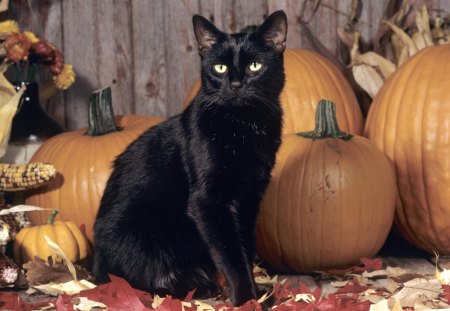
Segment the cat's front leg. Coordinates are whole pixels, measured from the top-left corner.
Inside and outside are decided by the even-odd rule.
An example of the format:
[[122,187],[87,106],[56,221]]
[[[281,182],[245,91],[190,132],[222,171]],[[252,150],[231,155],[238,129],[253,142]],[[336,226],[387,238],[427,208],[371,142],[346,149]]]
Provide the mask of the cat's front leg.
[[253,277],[251,265],[248,261],[244,240],[239,229],[239,224],[236,218],[233,206],[230,201],[221,200],[216,197],[211,197],[211,192],[204,190],[197,190],[190,198],[188,209],[189,216],[193,219],[197,227],[202,238],[208,247],[211,257],[215,264],[218,270],[223,272],[230,286],[230,299],[234,306],[239,306],[252,299],[257,299],[257,289]]

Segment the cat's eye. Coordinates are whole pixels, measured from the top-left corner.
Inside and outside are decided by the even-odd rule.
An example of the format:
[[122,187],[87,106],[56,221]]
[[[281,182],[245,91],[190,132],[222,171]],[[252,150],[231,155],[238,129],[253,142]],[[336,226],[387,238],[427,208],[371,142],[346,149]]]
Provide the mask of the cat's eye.
[[262,64],[258,62],[252,62],[249,67],[249,70],[253,72],[259,71],[262,67]]
[[227,66],[222,64],[217,64],[215,65],[214,66],[214,70],[219,73],[221,74],[226,72],[227,70]]

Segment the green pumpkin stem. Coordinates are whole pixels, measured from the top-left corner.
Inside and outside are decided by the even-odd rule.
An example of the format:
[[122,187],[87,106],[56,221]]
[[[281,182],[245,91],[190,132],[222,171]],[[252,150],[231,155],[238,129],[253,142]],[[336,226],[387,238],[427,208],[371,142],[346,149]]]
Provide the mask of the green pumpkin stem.
[[49,222],[47,223],[52,225],[54,222],[56,215],[60,212],[57,209],[53,210],[53,211],[49,217],[48,221]]
[[321,99],[318,104],[316,110],[315,124],[315,128],[313,131],[303,132],[297,134],[303,137],[315,139],[330,138],[338,138],[343,140],[347,140],[351,139],[353,135],[344,132],[340,130],[337,122],[336,115],[336,108],[334,103],[328,100]]
[[88,128],[85,135],[94,136],[99,136],[110,133],[120,131],[115,122],[112,104],[111,87],[107,87],[100,90],[96,91],[91,94],[89,105],[88,124]]

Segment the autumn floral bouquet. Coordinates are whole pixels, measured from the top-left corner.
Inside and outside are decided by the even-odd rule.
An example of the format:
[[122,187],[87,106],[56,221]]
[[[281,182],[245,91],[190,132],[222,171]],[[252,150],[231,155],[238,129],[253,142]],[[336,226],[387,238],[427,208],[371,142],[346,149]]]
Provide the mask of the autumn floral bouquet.
[[64,57],[62,52],[49,42],[36,36],[34,33],[27,31],[21,32],[17,22],[8,20],[0,23],[0,57],[4,57],[0,69],[3,73],[11,65],[15,65],[17,75],[16,80],[27,82],[33,82],[38,70],[43,66],[47,67],[50,72],[53,76],[53,83],[58,89],[65,90],[69,88],[75,81],[75,74],[73,70],[72,65],[64,63]]
[[66,90],[75,82],[75,74],[73,70],[72,65],[64,63],[64,57],[62,52],[49,42],[28,31],[22,32],[16,22],[11,20],[0,22],[0,158],[5,154],[11,131],[11,127],[13,118],[19,108],[20,99],[26,88],[22,87],[17,92],[15,88],[5,76],[5,73],[9,68],[14,69],[15,75],[14,80],[17,82],[36,82],[36,76],[41,68],[47,68],[53,77],[43,85],[41,94],[48,94],[41,98],[49,99],[59,90]]

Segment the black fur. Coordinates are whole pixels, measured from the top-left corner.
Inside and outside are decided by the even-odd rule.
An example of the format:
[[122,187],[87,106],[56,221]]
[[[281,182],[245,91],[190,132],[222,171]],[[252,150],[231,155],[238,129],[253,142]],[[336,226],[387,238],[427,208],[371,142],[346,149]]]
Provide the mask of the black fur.
[[[202,17],[194,15],[193,22],[201,59],[202,87],[188,108],[182,113],[147,131],[131,144],[114,162],[114,169],[105,190],[95,224],[94,274],[99,282],[107,282],[109,273],[124,277],[134,287],[160,294],[168,294],[182,298],[194,288],[198,297],[214,295],[221,291],[215,279],[218,271],[224,274],[230,286],[229,292],[233,305],[240,305],[251,299],[257,298],[257,290],[252,274],[252,266],[255,256],[255,226],[260,199],[268,183],[280,141],[282,118],[279,96],[284,84],[283,55],[287,26],[285,13],[278,11],[271,15],[256,32],[249,34],[224,34]],[[218,64],[225,64],[229,69],[224,73],[218,73],[213,67]],[[254,72],[248,67],[255,61],[262,64],[260,71]]]

